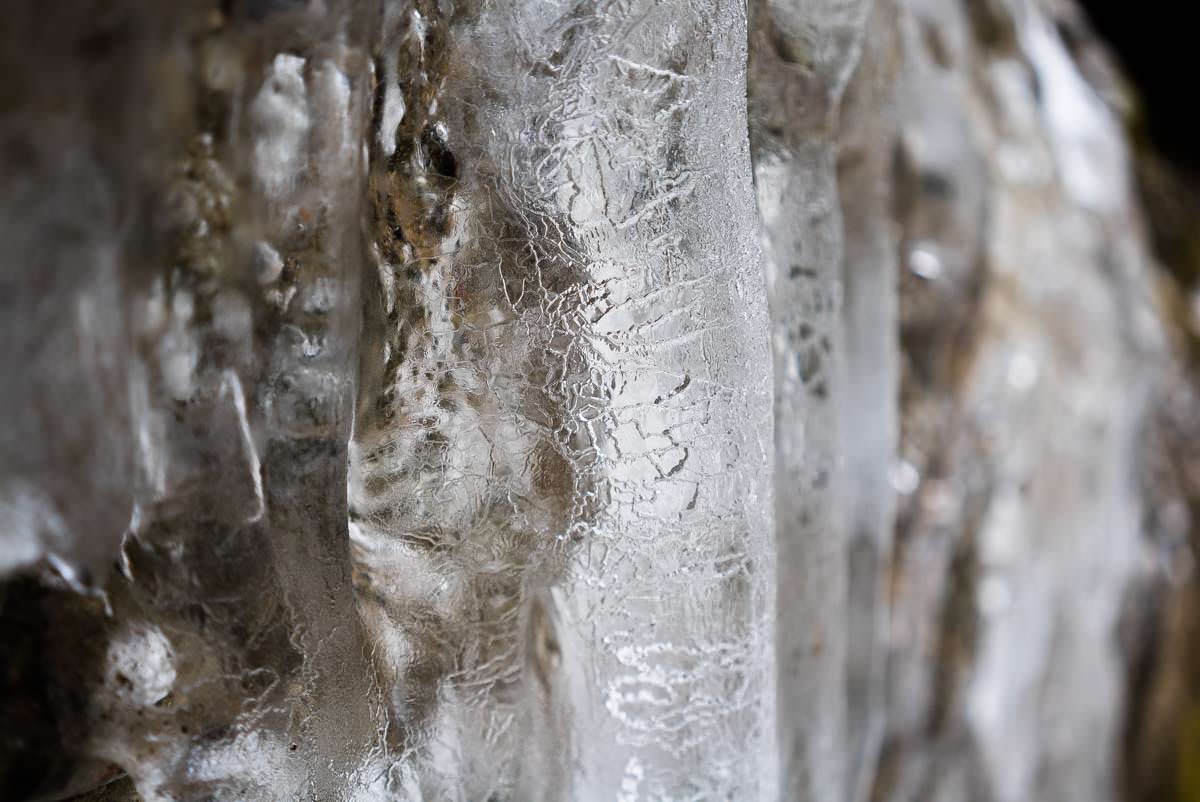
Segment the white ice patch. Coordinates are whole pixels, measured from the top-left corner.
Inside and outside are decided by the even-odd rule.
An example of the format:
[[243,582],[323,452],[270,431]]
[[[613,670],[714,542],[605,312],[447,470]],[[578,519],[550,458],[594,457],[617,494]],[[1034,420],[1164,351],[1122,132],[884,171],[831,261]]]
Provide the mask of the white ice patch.
[[169,695],[176,678],[173,650],[167,638],[155,627],[147,625],[132,625],[115,634],[109,645],[106,656],[106,686],[122,697],[139,706],[151,706]]
[[927,280],[935,280],[941,277],[943,270],[942,262],[936,251],[936,246],[931,243],[922,243],[912,248],[908,257],[908,267],[911,272],[920,277]]
[[385,90],[382,111],[382,117],[378,133],[379,147],[385,155],[390,156],[394,153],[396,146],[396,133],[403,120],[406,111],[406,107],[400,87],[393,83],[389,83]]
[[911,463],[905,460],[900,460],[891,469],[890,478],[894,490],[903,495],[910,495],[916,491],[920,485],[921,477],[916,467]]
[[273,196],[281,194],[293,183],[305,164],[306,145],[310,122],[306,89],[303,74],[305,59],[291,54],[279,54],[275,58],[266,80],[252,104],[251,115],[257,126],[258,137],[254,147],[254,171],[267,194]]
[[322,170],[330,172],[339,178],[345,178],[354,174],[354,164],[359,152],[355,135],[355,118],[351,109],[351,91],[349,81],[343,72],[332,62],[324,61],[313,70],[312,93],[314,107],[328,110],[328,115],[322,115],[314,129],[317,151],[315,155]]
[[69,534],[66,524],[53,500],[39,486],[20,480],[10,480],[0,485],[0,519],[4,526],[3,547],[0,551],[0,576],[41,559],[45,548],[67,543]]
[[254,245],[254,255],[255,277],[260,284],[270,284],[278,280],[282,273],[284,265],[282,258],[276,249],[266,242],[260,241]]
[[1064,188],[1072,201],[1089,210],[1101,213],[1119,211],[1128,196],[1126,154],[1122,146],[1120,132],[1110,111],[1077,70],[1059,37],[1051,32],[1041,15],[1030,13],[1023,35],[1024,48],[1038,77],[1042,93],[1041,108],[1051,146],[1054,151]]

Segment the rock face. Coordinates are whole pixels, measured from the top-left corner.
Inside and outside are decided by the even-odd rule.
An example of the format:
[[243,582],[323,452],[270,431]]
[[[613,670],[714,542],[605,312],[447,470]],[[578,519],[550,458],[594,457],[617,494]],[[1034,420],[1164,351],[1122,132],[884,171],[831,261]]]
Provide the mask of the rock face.
[[1186,445],[1200,442],[1187,345],[1195,335],[1177,256],[1137,190],[1158,210],[1184,194],[1146,181],[1148,158],[1131,150],[1129,98],[1076,8],[1064,0],[872,0],[520,3],[91,0],[13,5],[0,32],[0,158],[7,188],[0,195],[0,366],[9,380],[0,390],[0,797],[16,800],[775,800],[1167,800],[1197,792],[1186,743],[1200,690],[1188,645],[1200,605],[1190,566],[1200,478]]

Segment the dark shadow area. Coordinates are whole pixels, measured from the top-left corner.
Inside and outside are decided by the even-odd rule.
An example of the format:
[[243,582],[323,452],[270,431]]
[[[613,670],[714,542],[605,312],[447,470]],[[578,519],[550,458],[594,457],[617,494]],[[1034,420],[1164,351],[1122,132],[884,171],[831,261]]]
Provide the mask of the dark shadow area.
[[1115,53],[1139,95],[1145,129],[1154,145],[1170,160],[1193,174],[1200,172],[1200,118],[1189,101],[1196,78],[1197,40],[1194,23],[1194,6],[1189,3],[1174,2],[1156,3],[1133,3],[1126,0],[1081,0],[1096,30]]

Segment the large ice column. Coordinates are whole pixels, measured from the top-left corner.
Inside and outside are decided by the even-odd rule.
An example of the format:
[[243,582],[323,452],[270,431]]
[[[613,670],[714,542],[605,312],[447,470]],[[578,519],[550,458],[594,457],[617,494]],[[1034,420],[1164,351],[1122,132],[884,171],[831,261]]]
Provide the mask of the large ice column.
[[351,511],[365,614],[378,635],[404,751],[399,773],[428,799],[644,800],[674,798],[772,799],[775,779],[772,641],[774,557],[771,523],[771,382],[765,294],[750,175],[744,96],[745,18],[737,4],[614,3],[445,8],[421,2],[396,13],[385,33],[372,172],[377,275],[368,294],[367,338],[380,346],[363,356],[363,393],[356,422]]
[[[1044,144],[1027,150],[1025,170],[1010,162],[997,165],[995,219],[987,250],[997,283],[1007,284],[1006,298],[992,293],[984,310],[989,348],[977,355],[965,401],[980,419],[989,443],[998,444],[991,501],[979,532],[980,608],[985,624],[967,700],[967,717],[978,734],[999,801],[1025,799],[1104,800],[1116,797],[1111,758],[1118,746],[1125,666],[1115,639],[1123,596],[1141,568],[1140,504],[1136,488],[1137,448],[1158,341],[1147,259],[1134,216],[1125,148],[1117,120],[1079,73],[1052,22],[1031,2],[1014,3],[1018,41],[1041,90],[1038,104],[1024,83],[1000,79],[996,135],[1002,148],[1040,135]],[[1036,114],[1017,116],[1021,108],[1036,109]]]
[[1117,650],[1121,602],[1144,566],[1136,445],[1162,350],[1149,263],[1127,176],[1128,158],[1116,116],[1083,77],[1063,33],[1073,29],[1054,4],[907,0],[899,25],[904,45],[895,187],[902,236],[901,327],[903,349],[902,460],[896,476],[902,499],[892,586],[893,616],[888,745],[876,792],[885,799],[1105,800],[1115,797],[1114,758],[1120,748],[1120,713],[1128,666]]
[[841,799],[845,792],[846,719],[847,533],[841,490],[839,396],[841,377],[842,223],[838,198],[836,124],[840,99],[858,57],[860,39],[868,4],[860,0],[828,0],[815,3],[761,2],[751,3],[749,97],[755,177],[767,265],[775,380],[776,455],[774,468],[780,581],[777,605],[785,613],[777,623],[779,733],[785,798],[799,800]]
[[894,223],[893,157],[897,135],[895,90],[898,38],[895,22],[898,9],[894,0],[874,0],[864,36],[861,60],[847,89],[839,125],[838,183],[844,231],[843,264],[841,391],[837,402],[843,418],[839,451],[843,466],[847,548],[846,670],[847,684],[847,799],[853,802],[870,798],[885,726],[887,643],[891,607],[888,589],[895,524],[895,492],[899,386],[899,361],[896,227]]

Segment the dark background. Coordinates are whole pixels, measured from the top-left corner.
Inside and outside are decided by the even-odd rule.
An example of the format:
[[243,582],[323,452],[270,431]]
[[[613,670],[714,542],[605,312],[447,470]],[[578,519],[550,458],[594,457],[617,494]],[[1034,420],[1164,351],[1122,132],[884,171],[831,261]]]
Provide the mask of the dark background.
[[1200,28],[1195,24],[1194,0],[1082,0],[1094,26],[1116,56],[1140,95],[1147,133],[1163,155],[1180,167],[1200,173],[1200,154],[1197,143],[1200,133],[1200,117],[1195,90],[1195,79],[1200,58]]

